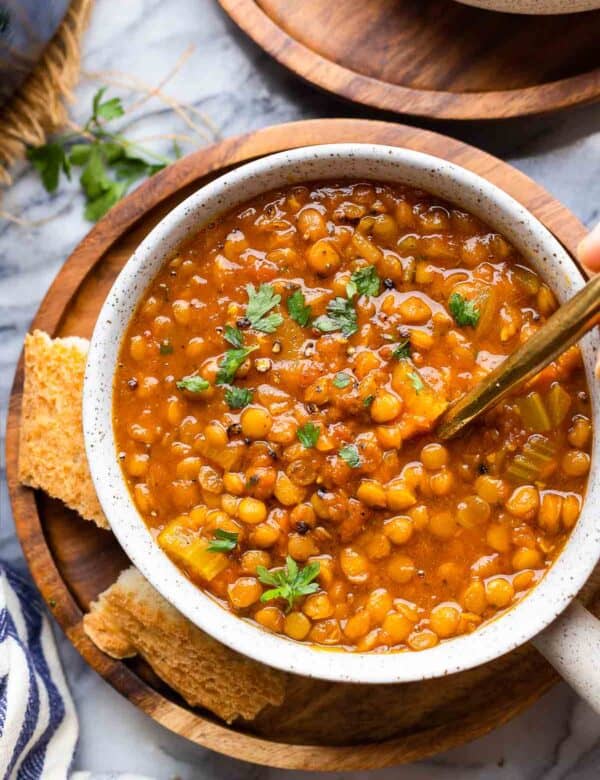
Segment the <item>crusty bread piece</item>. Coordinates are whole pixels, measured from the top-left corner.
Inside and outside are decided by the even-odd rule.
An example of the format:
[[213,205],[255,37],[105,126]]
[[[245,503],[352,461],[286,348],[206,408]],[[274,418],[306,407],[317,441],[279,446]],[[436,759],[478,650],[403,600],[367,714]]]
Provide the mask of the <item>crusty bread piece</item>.
[[99,527],[108,528],[108,523],[97,498],[89,471],[84,448],[82,425],[82,398],[83,378],[89,343],[86,339],[75,337],[51,339],[46,333],[36,330],[25,338],[25,373],[19,453],[19,478],[22,483],[35,488],[40,488],[53,497],[61,499],[66,505],[75,510],[85,519],[94,521]]
[[218,642],[196,627],[165,600],[133,566],[121,573],[116,582],[99,596],[84,619],[84,630],[97,646],[112,657],[123,658],[139,653],[162,679],[182,696],[191,706],[203,706],[229,723],[240,716],[251,720],[267,705],[279,705],[283,702],[286,679],[285,674],[246,658]]

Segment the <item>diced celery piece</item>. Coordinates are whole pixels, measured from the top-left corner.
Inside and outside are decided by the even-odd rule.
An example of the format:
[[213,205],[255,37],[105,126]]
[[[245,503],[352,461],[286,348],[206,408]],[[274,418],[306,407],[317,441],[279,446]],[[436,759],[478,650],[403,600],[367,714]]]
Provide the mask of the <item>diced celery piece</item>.
[[520,411],[523,424],[528,430],[539,433],[549,431],[552,426],[550,418],[541,395],[536,390],[517,400],[517,404]]
[[553,426],[556,427],[560,425],[566,417],[569,411],[571,404],[571,397],[567,391],[556,381],[552,385],[546,396],[546,406]]

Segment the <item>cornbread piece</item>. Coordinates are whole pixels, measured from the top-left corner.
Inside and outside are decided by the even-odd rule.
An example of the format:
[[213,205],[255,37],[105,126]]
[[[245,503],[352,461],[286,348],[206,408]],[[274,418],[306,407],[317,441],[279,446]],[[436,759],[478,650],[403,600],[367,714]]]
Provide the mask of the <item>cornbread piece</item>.
[[278,705],[283,702],[286,678],[285,674],[246,658],[216,641],[192,624],[164,599],[133,566],[121,573],[116,583],[102,593],[84,618],[84,628],[87,634],[100,649],[115,658],[129,657],[139,653],[162,679],[180,694],[191,706],[204,706],[229,723],[240,716],[251,720],[267,705]]
[[59,499],[86,519],[94,521],[101,529],[110,527],[98,501],[90,475],[84,448],[82,425],[82,399],[83,377],[89,344],[88,340],[77,337],[51,339],[46,333],[36,330],[25,338],[25,373],[19,455],[19,479],[23,484],[44,490],[51,496]]

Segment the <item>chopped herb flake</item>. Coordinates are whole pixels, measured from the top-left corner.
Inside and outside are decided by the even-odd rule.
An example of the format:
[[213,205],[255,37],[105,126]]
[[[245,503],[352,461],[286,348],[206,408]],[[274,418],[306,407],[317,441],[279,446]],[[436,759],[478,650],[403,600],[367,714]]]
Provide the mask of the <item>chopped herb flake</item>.
[[258,349],[258,346],[254,346],[228,350],[220,364],[216,379],[216,385],[231,384],[233,381],[237,371],[251,353]]
[[355,294],[370,296],[379,296],[381,281],[377,273],[375,266],[370,265],[360,269],[352,274],[351,279],[347,286],[346,290],[348,298],[352,298]]
[[197,375],[184,376],[181,380],[176,382],[176,385],[179,390],[184,390],[193,393],[200,393],[206,391],[210,386],[208,381],[202,377]]
[[396,360],[407,359],[411,357],[410,342],[408,339],[404,339],[397,344],[391,356]]
[[206,550],[210,552],[221,552],[223,553],[232,551],[238,544],[238,532],[230,532],[220,528],[216,528],[213,538],[207,547]]
[[247,284],[246,289],[249,299],[246,311],[246,316],[250,322],[251,327],[257,330],[267,333],[272,333],[282,324],[283,318],[281,314],[277,313],[267,314],[281,302],[281,296],[275,292],[271,284],[262,283],[257,291],[253,284]]
[[173,348],[172,344],[168,341],[164,341],[160,343],[159,350],[161,355],[167,355],[173,353]]
[[357,449],[356,445],[347,445],[339,450],[339,456],[352,468],[356,468],[360,466],[361,462],[360,456]]
[[264,592],[261,597],[261,601],[265,602],[277,598],[281,598],[287,601],[287,611],[291,610],[295,601],[300,597],[316,592],[319,588],[318,583],[314,582],[320,571],[320,565],[317,560],[300,569],[295,560],[288,555],[286,559],[286,564],[283,569],[268,571],[264,566],[258,566],[256,572],[260,583],[275,586]]
[[310,321],[311,315],[311,310],[310,306],[306,304],[305,296],[301,290],[296,290],[287,300],[287,308],[291,318],[297,322],[302,327],[306,327]]
[[418,395],[424,387],[424,384],[418,372],[416,371],[411,371],[408,373],[408,377],[414,390]]
[[349,385],[352,381],[352,377],[348,374],[344,372],[338,372],[335,376],[332,383],[337,388],[343,389]]
[[232,386],[225,391],[225,400],[231,410],[242,409],[251,403],[253,392],[251,389]]
[[308,448],[315,447],[319,437],[320,431],[318,427],[312,423],[309,422],[297,429],[297,437],[305,449]]
[[368,409],[374,400],[375,396],[373,395],[367,395],[363,400],[363,406],[367,407]]
[[470,326],[474,327],[478,324],[480,316],[480,312],[475,302],[466,299],[458,293],[453,293],[449,299],[449,309],[456,323],[460,326]]
[[358,331],[357,315],[354,307],[351,301],[340,297],[336,297],[327,305],[327,313],[317,318],[314,323],[315,327],[323,332],[328,333],[337,331],[341,331],[345,337],[349,337]]
[[235,348],[243,348],[244,338],[243,333],[237,328],[233,327],[229,325],[225,325],[224,339]]

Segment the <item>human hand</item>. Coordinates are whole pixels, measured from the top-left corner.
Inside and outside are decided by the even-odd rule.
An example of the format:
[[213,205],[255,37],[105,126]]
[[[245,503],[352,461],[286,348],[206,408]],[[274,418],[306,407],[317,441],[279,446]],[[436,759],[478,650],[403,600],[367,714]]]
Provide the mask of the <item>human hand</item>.
[[583,265],[593,272],[600,272],[600,222],[595,227],[580,243],[577,250],[578,258]]

